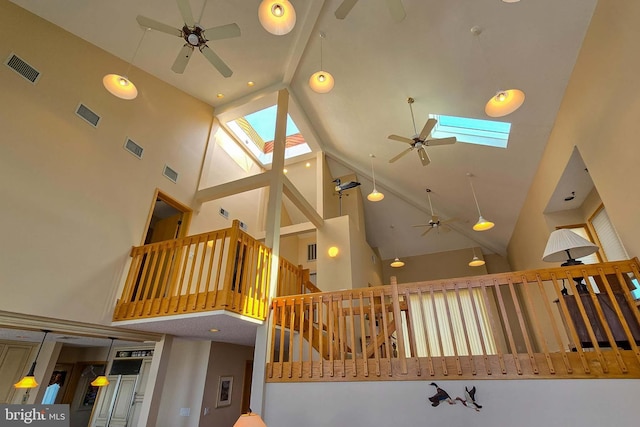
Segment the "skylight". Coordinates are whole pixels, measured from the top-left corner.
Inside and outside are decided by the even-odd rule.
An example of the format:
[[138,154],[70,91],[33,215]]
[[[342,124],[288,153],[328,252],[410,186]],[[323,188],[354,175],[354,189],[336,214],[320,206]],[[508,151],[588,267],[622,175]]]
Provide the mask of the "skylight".
[[[272,163],[277,106],[272,106],[225,123],[228,128],[256,157],[264,166]],[[293,121],[291,117],[287,115],[286,137],[285,150],[285,159],[302,155],[311,152],[311,149]]]
[[437,138],[455,137],[460,142],[482,145],[501,148],[506,148],[510,133],[511,123],[467,118],[442,115],[430,115],[430,117],[439,120],[432,132],[432,137]]

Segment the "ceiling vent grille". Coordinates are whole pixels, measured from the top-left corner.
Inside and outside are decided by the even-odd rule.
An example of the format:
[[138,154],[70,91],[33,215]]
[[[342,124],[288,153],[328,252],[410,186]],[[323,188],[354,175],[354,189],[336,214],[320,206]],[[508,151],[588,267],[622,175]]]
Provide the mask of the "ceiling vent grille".
[[101,117],[83,104],[79,104],[78,108],[77,108],[75,113],[81,118],[94,127],[97,127]]
[[178,177],[178,173],[167,165],[166,164],[163,171],[163,175],[170,180],[175,183],[177,183]]
[[12,53],[5,62],[5,65],[12,69],[24,78],[34,84],[37,82],[41,73],[34,68],[16,55]]
[[125,143],[124,146],[125,149],[139,159],[142,159],[144,148],[139,145],[132,140],[128,138],[127,138]]

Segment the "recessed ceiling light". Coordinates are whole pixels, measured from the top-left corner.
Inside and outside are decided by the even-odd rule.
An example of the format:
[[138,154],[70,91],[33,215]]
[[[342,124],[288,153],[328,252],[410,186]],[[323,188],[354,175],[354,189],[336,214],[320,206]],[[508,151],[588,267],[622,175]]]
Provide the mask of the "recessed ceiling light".
[[208,331],[215,333],[215,332],[219,332],[219,329],[213,328],[212,328]]
[[220,93],[219,92],[216,96],[218,97],[216,98],[223,98],[224,96],[224,94]]
[[508,3],[513,3],[521,1],[519,0],[502,0],[503,2]]
[[255,82],[252,81],[248,81],[250,82],[247,82],[247,84],[250,88],[251,87],[255,85]]
[[285,167],[283,170],[284,175],[285,174],[289,173],[288,172],[288,171]]
[[309,168],[311,166],[310,162],[306,162],[305,167]]

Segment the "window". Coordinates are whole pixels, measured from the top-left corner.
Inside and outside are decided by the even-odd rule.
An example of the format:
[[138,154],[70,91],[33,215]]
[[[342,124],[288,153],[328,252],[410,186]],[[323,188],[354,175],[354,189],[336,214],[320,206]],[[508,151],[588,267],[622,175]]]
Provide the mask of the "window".
[[606,261],[613,261],[630,259],[627,253],[619,238],[617,233],[607,214],[606,210],[602,204],[592,216],[589,220],[590,225],[592,226],[597,236],[598,242]]
[[434,138],[439,138],[456,137],[459,142],[468,143],[500,148],[506,148],[507,146],[510,133],[511,124],[507,122],[503,122],[475,119],[460,117],[441,115],[430,115],[431,118],[435,118],[438,122],[431,133]]

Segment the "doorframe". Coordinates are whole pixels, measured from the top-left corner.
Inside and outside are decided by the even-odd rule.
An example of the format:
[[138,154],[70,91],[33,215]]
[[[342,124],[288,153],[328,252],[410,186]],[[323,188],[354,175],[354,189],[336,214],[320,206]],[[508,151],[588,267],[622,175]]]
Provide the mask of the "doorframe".
[[193,210],[188,206],[180,202],[158,188],[155,188],[154,194],[148,215],[142,236],[140,246],[143,246],[153,217],[154,209],[158,199],[160,199],[172,207],[182,212],[183,216],[178,235],[177,238],[185,237],[189,228]]

